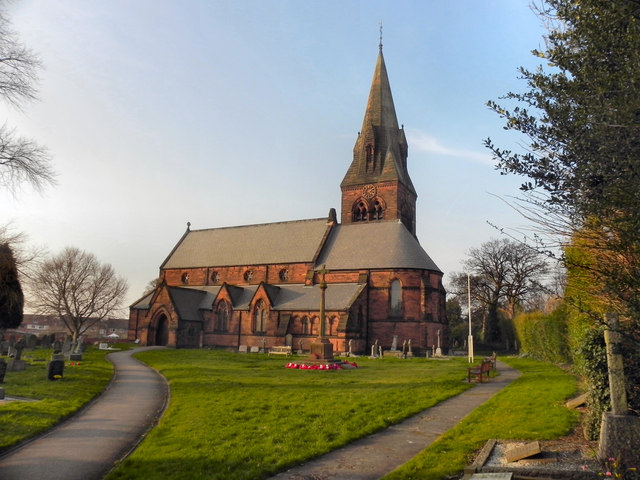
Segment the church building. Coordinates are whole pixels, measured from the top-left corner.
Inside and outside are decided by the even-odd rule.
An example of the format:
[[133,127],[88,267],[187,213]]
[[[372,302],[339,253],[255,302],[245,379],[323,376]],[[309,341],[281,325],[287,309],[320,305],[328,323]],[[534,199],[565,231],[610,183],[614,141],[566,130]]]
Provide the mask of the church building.
[[[332,208],[327,217],[232,227],[186,231],[161,265],[157,288],[130,306],[128,337],[145,345],[163,345],[181,348],[206,347],[234,350],[255,347],[268,351],[271,347],[288,345],[308,352],[320,331],[320,322],[325,321],[324,333],[336,352],[368,353],[375,342],[387,350],[395,339],[398,345],[409,343],[414,354],[423,354],[446,341],[445,291],[442,282],[443,274],[419,243],[416,234],[416,191],[407,170],[408,145],[403,128],[399,128],[381,44],[362,126],[353,150],[353,159],[340,186],[342,194],[340,219]],[[326,283],[324,306],[325,319],[319,318],[323,278]]]

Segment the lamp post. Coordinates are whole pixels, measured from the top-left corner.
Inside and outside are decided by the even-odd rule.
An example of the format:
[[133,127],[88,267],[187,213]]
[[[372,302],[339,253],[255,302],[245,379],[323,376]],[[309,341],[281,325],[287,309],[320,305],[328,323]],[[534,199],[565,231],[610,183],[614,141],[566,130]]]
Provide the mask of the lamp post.
[[315,341],[310,346],[311,360],[318,361],[329,361],[333,360],[333,347],[330,341],[325,336],[325,295],[327,287],[326,278],[326,273],[328,273],[324,264],[321,269],[315,272],[322,275],[319,286],[321,291],[320,308],[320,323],[319,334]]
[[474,359],[473,342],[472,330],[471,315],[471,291],[470,274],[467,274],[468,278],[468,324],[469,328],[468,337],[468,359],[469,363],[473,363]]

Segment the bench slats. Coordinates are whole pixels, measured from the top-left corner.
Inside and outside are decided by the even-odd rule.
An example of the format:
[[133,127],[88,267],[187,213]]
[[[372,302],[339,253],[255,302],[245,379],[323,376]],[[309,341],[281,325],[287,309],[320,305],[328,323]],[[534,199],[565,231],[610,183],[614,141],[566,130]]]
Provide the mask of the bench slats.
[[481,383],[483,383],[483,378],[487,377],[486,378],[487,382],[489,379],[489,373],[492,368],[492,362],[489,360],[483,360],[481,365],[472,367],[467,367],[468,373],[468,382],[471,382],[473,377],[474,378]]

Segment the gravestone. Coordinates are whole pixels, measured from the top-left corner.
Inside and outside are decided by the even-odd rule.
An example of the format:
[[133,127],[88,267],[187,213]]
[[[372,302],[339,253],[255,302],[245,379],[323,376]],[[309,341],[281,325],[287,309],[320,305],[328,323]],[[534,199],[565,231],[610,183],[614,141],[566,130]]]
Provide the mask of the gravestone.
[[404,356],[404,351],[402,351],[398,350],[398,336],[394,335],[392,340],[392,344],[390,350],[384,351],[380,356],[386,356],[398,358],[403,358]]
[[285,346],[287,346],[292,347],[293,343],[293,338],[292,334],[287,334],[285,337]]
[[62,352],[62,342],[58,341],[60,340],[55,340],[53,343],[53,355],[58,354]]
[[50,380],[55,380],[63,378],[64,372],[64,368],[65,360],[63,355],[57,354],[59,355],[53,355],[52,358],[48,364],[47,373],[47,378]]
[[37,345],[37,336],[34,334],[29,334],[25,335],[25,348],[31,350],[35,349]]
[[8,367],[6,362],[4,359],[0,358],[0,383],[1,385],[4,381],[4,378]]
[[413,357],[414,355],[412,351],[412,347],[411,344],[412,340],[410,339],[408,339],[407,344],[408,349],[407,353],[407,357]]
[[72,337],[68,335],[67,336],[62,347],[62,354],[67,355],[71,354],[72,346]]
[[303,355],[303,340],[301,339],[299,339],[298,344],[298,349],[297,354],[299,355]]
[[48,334],[44,334],[46,335],[43,335],[40,341],[41,348],[46,349],[52,348],[51,347],[51,339],[49,335]]
[[71,352],[70,355],[70,360],[77,361],[83,360],[82,359],[83,353],[85,349],[84,338],[84,336],[80,336],[73,347]]
[[15,344],[14,348],[15,352],[14,357],[9,361],[8,368],[9,371],[21,371],[25,369],[26,365],[25,361],[21,359],[22,352],[26,345],[26,341],[25,337],[21,337]]
[[259,349],[260,350],[258,346],[251,346],[250,349],[250,353],[259,353]]
[[442,356],[442,352],[440,344],[440,329],[438,329],[437,332],[437,347],[434,352],[434,356],[436,357],[440,357]]
[[378,341],[376,338],[374,345],[372,345],[371,357],[374,358],[378,358],[379,352],[381,349]]
[[4,341],[0,342],[0,355],[4,356],[8,356],[9,354],[9,342],[7,341]]
[[505,457],[506,461],[510,463],[536,455],[541,453],[541,449],[540,445],[538,441],[534,441],[520,446],[513,447],[505,452]]

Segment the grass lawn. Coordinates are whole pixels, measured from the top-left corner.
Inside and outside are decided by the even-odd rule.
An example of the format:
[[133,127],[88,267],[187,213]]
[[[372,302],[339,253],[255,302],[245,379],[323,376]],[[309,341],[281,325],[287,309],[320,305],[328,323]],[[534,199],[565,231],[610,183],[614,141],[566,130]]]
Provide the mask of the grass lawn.
[[23,351],[23,358],[29,366],[23,371],[6,373],[4,383],[5,395],[23,397],[39,400],[32,402],[7,402],[0,405],[0,452],[20,442],[48,429],[76,411],[102,392],[110,380],[113,372],[113,366],[104,356],[110,352],[89,347],[85,353],[81,362],[65,362],[64,379],[52,381],[47,379],[47,363],[51,356],[51,350],[43,350]]
[[459,472],[472,461],[473,454],[492,438],[503,439],[546,440],[560,437],[571,432],[578,420],[577,413],[568,409],[563,406],[564,401],[576,392],[576,380],[555,366],[526,359],[504,358],[500,359],[520,371],[523,375],[474,411],[455,427],[447,432],[429,447],[409,462],[385,477],[385,480],[404,480],[408,479],[433,480],[441,480]]
[[[169,381],[171,389],[170,404],[164,416],[136,451],[109,475],[109,479],[169,478],[174,479],[255,479],[264,478],[398,422],[468,388],[465,378],[467,358],[441,360],[357,359],[360,368],[346,371],[318,371],[285,369],[285,358],[254,354],[246,355],[204,350],[153,350],[136,356],[158,369]],[[487,439],[549,439],[567,434],[578,420],[575,413],[563,407],[563,401],[576,391],[575,379],[554,366],[526,359],[500,358],[523,373],[521,377],[480,407],[411,461],[389,475],[387,479],[441,479],[458,474]],[[49,428],[87,403],[104,389],[112,374],[112,366],[104,357],[107,352],[90,348],[80,365],[66,366],[63,380],[53,381],[46,380],[46,363],[49,352],[25,352],[30,365],[25,372],[7,372],[4,385],[7,395],[37,398],[37,402],[10,402],[0,406],[0,451]]]
[[358,369],[338,371],[318,371],[285,369],[285,358],[201,350],[157,350],[137,354],[138,358],[158,369],[170,382],[171,398],[165,415],[136,451],[109,475],[109,479],[167,478],[176,479],[253,479],[264,478],[398,422],[468,388],[463,379],[466,374],[467,358],[442,360],[408,359],[373,360],[358,357]]

